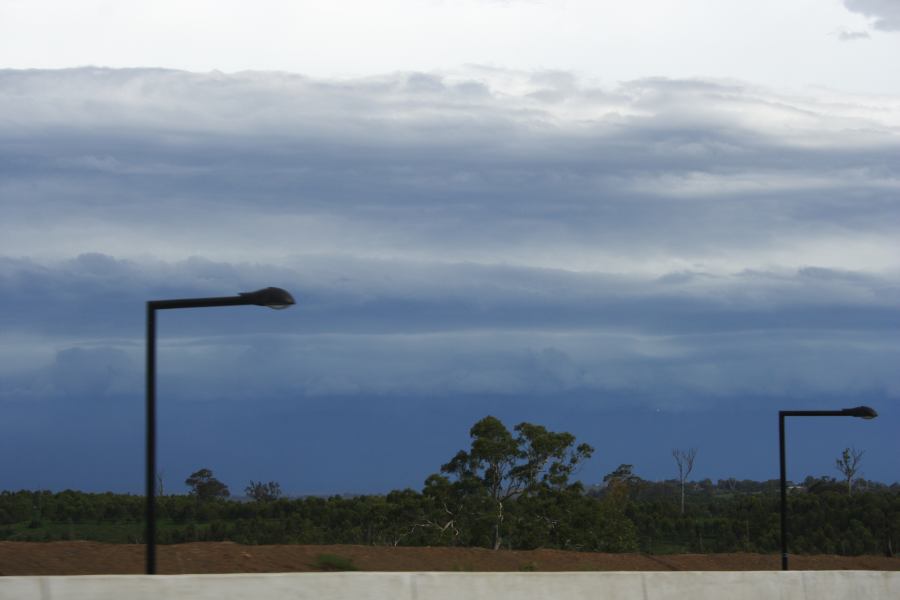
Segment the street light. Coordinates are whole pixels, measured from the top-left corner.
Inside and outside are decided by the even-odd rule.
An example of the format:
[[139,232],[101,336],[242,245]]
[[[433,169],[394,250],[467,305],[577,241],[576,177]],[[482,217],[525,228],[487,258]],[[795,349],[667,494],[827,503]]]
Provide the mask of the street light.
[[155,372],[156,368],[156,311],[166,309],[195,308],[246,305],[264,306],[275,309],[284,309],[296,303],[291,294],[280,288],[269,287],[252,292],[241,293],[236,296],[162,300],[147,301],[146,392],[146,574],[156,574],[156,404]]
[[782,570],[788,570],[787,531],[787,502],[786,479],[785,436],[784,417],[805,416],[836,416],[855,417],[870,420],[878,416],[875,410],[867,406],[857,406],[859,407],[837,410],[793,410],[779,411],[779,437],[780,459],[780,490],[781,498],[780,505]]

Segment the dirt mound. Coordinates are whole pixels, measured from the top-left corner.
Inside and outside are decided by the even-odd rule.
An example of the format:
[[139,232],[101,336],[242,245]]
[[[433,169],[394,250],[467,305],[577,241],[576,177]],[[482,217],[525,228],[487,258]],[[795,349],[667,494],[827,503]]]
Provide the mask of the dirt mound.
[[[364,571],[604,571],[777,570],[780,566],[779,555],[737,554],[642,555],[638,554],[608,554],[551,550],[517,551],[493,551],[479,548],[413,547],[394,547],[339,545],[305,546],[300,545],[248,546],[225,542],[158,546],[158,568],[160,573],[177,574],[187,573],[296,572],[354,568]],[[144,571],[144,546],[75,541],[42,543],[20,542],[0,542],[0,575],[138,574]],[[791,557],[791,568],[798,570],[900,570],[900,558],[869,556],[854,557],[818,555]]]

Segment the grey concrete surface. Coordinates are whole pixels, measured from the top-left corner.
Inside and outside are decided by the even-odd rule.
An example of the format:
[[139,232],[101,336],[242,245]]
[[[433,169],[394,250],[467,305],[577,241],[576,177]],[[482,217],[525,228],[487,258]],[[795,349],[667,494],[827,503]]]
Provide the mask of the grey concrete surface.
[[528,573],[326,573],[112,576],[0,577],[0,600],[158,600],[162,599],[231,600],[530,600],[553,598],[569,600],[720,600],[854,600],[900,600],[900,573],[873,571],[767,571],[763,572],[652,572]]

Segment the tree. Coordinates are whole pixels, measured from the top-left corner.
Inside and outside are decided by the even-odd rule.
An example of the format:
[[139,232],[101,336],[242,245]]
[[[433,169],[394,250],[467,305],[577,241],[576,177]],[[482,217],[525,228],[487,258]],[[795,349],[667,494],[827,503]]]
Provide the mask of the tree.
[[227,486],[214,477],[211,470],[204,468],[193,473],[184,481],[191,489],[189,493],[197,498],[198,502],[209,500],[216,498],[225,498],[231,496]]
[[609,488],[617,484],[632,484],[640,481],[640,477],[639,477],[633,473],[633,465],[629,464],[620,464],[616,469],[603,477],[603,481]]
[[691,448],[685,451],[678,449],[673,449],[672,454],[676,462],[681,490],[681,514],[684,515],[685,509],[685,483],[693,468],[695,459],[697,452],[696,448]]
[[852,486],[853,480],[859,470],[860,465],[864,452],[851,447],[844,449],[840,458],[836,460],[836,467],[842,474],[846,482],[848,495],[852,495]]
[[737,479],[733,477],[730,477],[726,479],[719,479],[717,483],[717,487],[721,489],[727,489],[728,491],[733,493],[737,491],[739,483]]
[[[504,503],[513,498],[543,490],[561,491],[568,487],[570,477],[581,463],[592,455],[594,449],[586,443],[575,446],[575,436],[566,432],[558,433],[549,431],[542,426],[523,422],[515,427],[515,437],[497,417],[487,416],[476,423],[470,430],[471,446],[469,451],[460,450],[440,471],[456,478],[452,489],[467,502],[456,503],[461,506],[477,506],[479,497],[490,510],[491,534],[493,549],[500,549],[503,539]],[[430,478],[425,490],[447,490],[448,479],[435,475]]]
[[[597,550],[605,552],[632,552],[638,550],[637,531],[633,521],[627,516],[627,509],[630,503],[628,492],[628,487],[634,482],[639,480],[638,476],[630,475],[626,478],[609,479],[606,493],[599,502],[598,521],[595,533],[599,539]],[[628,467],[632,465],[621,465]]]
[[266,483],[260,482],[255,482],[251,480],[249,485],[245,489],[246,495],[258,502],[267,502],[277,500],[282,494],[280,484],[274,481]]
[[597,549],[606,552],[629,552],[638,550],[637,533],[634,523],[627,515],[627,509],[631,502],[632,490],[636,490],[643,480],[633,473],[633,464],[620,464],[616,469],[602,477],[605,487],[599,503],[598,520],[598,525],[595,531],[598,539]]

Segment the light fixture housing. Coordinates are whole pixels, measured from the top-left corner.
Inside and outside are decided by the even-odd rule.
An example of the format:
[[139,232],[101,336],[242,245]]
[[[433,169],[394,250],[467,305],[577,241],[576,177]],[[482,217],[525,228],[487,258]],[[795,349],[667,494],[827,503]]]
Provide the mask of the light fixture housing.
[[285,309],[296,303],[292,295],[284,289],[276,287],[269,287],[251,292],[245,292],[238,294],[250,304],[268,307],[277,310]]
[[841,412],[845,415],[866,419],[868,420],[876,418],[878,414],[873,408],[866,406],[859,406],[854,408],[844,409]]

